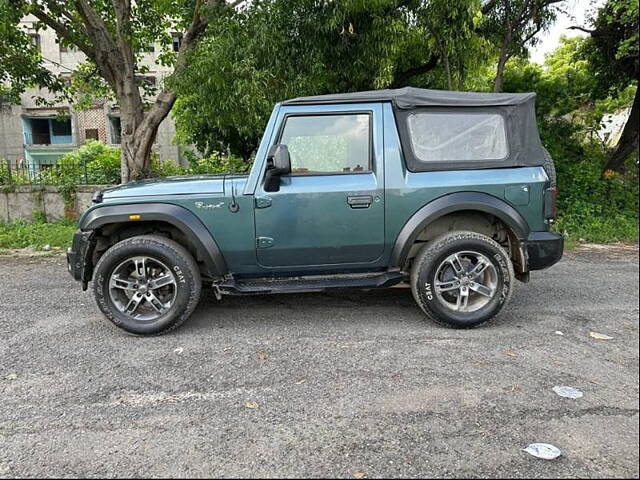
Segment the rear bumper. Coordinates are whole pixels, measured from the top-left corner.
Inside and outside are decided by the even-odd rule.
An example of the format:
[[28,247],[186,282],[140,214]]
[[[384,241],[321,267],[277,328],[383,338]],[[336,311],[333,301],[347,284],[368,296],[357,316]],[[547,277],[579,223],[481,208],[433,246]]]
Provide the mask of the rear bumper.
[[67,251],[67,267],[69,272],[76,281],[81,281],[83,285],[83,290],[86,290],[87,284],[91,278],[92,272],[90,258],[92,250],[92,243],[93,231],[87,231],[77,230],[73,237],[72,246]]
[[528,259],[528,270],[539,270],[547,268],[553,265],[559,261],[563,254],[564,240],[561,234],[553,232],[531,232],[526,241],[526,247]]

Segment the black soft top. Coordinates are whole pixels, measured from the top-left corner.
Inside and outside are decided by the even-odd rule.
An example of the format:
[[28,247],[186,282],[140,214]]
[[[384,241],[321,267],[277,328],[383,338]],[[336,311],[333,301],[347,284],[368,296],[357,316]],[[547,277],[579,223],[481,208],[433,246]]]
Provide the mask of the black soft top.
[[[407,87],[399,89],[390,89],[294,98],[283,102],[282,105],[308,105],[383,102],[391,102],[407,167],[412,171],[493,168],[535,166],[543,166],[545,162],[545,153],[537,129],[535,111],[535,93],[494,93],[460,92],[423,89]],[[501,115],[504,120],[509,152],[505,158],[481,160],[473,157],[473,153],[468,154],[468,158],[460,158],[453,161],[422,161],[415,153],[412,144],[412,136],[409,130],[408,122],[412,116],[428,113],[451,113],[452,109],[459,115],[484,113]]]
[[492,106],[513,106],[533,102],[535,98],[535,93],[488,93],[435,90],[406,87],[405,88],[376,90],[358,92],[299,97],[284,101],[283,105],[335,104],[344,103],[379,102],[390,102],[398,109],[413,109],[419,107],[448,106],[469,107]]

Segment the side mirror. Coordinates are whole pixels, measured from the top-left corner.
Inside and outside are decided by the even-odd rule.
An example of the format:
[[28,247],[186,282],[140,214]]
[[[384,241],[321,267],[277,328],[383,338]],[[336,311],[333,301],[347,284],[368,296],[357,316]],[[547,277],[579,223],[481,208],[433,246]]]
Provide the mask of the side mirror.
[[279,144],[272,146],[267,155],[267,161],[265,181],[265,191],[279,191],[280,183],[280,176],[291,172],[291,166],[290,157],[287,146],[283,144]]

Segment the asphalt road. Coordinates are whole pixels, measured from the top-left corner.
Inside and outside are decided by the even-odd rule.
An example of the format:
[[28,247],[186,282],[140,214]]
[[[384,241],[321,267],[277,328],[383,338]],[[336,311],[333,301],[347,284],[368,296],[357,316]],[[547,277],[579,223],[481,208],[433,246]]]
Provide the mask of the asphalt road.
[[[416,477],[420,476],[581,477],[638,477],[639,434],[638,339],[638,257],[636,252],[571,254],[550,270],[535,274],[530,285],[518,284],[513,299],[500,318],[488,326],[470,331],[449,330],[425,320],[406,288],[381,291],[248,297],[204,298],[193,317],[179,330],[164,337],[136,338],[123,334],[102,319],[89,292],[83,293],[66,272],[62,258],[0,258],[0,477],[111,477],[115,476],[202,477]],[[562,449],[563,455],[554,461],[539,460],[520,450],[532,442],[549,442]],[[557,385],[573,386],[585,394],[577,400],[558,397],[551,389]],[[610,335],[612,340],[593,340],[590,331]]]

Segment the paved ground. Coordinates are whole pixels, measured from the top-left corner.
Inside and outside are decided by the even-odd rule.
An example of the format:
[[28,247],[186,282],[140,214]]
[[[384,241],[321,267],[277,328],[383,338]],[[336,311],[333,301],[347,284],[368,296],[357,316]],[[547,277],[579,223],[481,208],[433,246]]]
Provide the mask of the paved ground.
[[[220,304],[206,298],[188,323],[170,336],[137,339],[121,333],[101,319],[90,293],[82,293],[65,271],[61,258],[0,258],[0,476],[110,477],[117,476],[243,476],[401,477],[433,476],[570,477],[638,477],[639,428],[638,401],[638,256],[628,253],[573,253],[549,271],[536,274],[529,286],[520,285],[503,316],[488,327],[467,331],[447,330],[424,319],[406,289],[371,292],[227,298]],[[520,450],[531,442],[550,442],[564,451],[556,461],[536,460]],[[579,400],[560,398],[551,390],[554,385],[572,385],[585,393]],[[590,331],[611,335],[613,340],[590,339]]]

